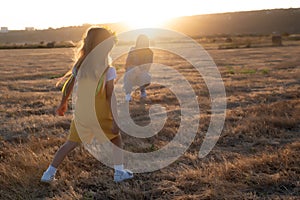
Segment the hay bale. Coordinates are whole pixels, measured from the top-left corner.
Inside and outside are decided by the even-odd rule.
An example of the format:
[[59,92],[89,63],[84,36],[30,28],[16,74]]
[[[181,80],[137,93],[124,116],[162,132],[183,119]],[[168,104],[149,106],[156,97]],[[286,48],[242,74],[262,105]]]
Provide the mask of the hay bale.
[[273,35],[272,38],[272,45],[275,46],[282,46],[282,37],[279,35]]
[[54,48],[55,46],[55,41],[51,42],[48,42],[46,46],[48,47],[46,48]]

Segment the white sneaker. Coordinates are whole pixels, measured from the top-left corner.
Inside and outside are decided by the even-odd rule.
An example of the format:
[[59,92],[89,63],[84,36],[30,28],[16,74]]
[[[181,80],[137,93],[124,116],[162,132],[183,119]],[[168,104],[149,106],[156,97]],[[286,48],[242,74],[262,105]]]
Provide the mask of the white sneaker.
[[50,183],[56,180],[55,178],[55,174],[51,174],[46,171],[45,173],[44,171],[42,178],[41,177],[41,182]]
[[131,94],[126,94],[125,99],[127,102],[131,101]]
[[125,170],[116,170],[114,174],[114,180],[115,182],[119,182],[129,179],[133,178],[133,172],[127,169],[123,169]]

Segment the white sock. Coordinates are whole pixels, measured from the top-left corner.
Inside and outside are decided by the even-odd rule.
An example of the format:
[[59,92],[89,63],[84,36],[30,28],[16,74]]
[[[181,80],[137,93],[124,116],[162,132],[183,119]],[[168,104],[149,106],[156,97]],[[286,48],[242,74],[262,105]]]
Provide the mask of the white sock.
[[124,165],[122,164],[120,165],[114,165],[115,172],[117,169],[118,171],[122,171],[124,169]]
[[47,168],[46,172],[52,175],[54,175],[56,173],[57,169],[51,165],[49,165],[48,170]]

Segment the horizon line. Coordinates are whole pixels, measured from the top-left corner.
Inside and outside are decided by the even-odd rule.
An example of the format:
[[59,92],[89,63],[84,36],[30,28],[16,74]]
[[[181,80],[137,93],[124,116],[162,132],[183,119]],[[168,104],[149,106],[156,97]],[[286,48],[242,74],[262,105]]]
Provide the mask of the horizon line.
[[[53,30],[58,29],[72,27],[80,27],[88,25],[92,26],[95,25],[103,25],[122,24],[126,24],[126,22],[124,21],[112,21],[112,22],[92,23],[87,22],[79,24],[72,24],[63,26],[59,26],[55,27],[56,26],[50,26],[47,28],[37,28],[33,26],[25,26],[21,29],[8,29],[9,32],[14,31],[25,31],[27,27],[28,28],[34,28],[34,31],[44,30],[55,29]],[[300,9],[300,7],[292,7],[288,8],[272,8],[268,9],[248,10],[244,10],[234,11],[222,12],[206,13],[187,15],[175,16],[168,19],[167,21],[171,21],[177,19],[187,17],[192,17],[199,16],[212,15],[225,14],[236,13],[255,12],[261,11],[284,10],[296,9]],[[9,28],[9,26],[1,26],[2,29],[4,27]]]

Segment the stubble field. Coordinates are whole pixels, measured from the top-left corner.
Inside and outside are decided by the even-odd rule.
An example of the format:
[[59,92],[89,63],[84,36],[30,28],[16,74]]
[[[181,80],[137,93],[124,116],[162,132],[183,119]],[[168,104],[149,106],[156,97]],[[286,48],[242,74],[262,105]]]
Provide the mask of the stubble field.
[[[218,67],[224,82],[227,98],[226,120],[220,139],[210,154],[202,159],[198,159],[198,152],[210,122],[210,100],[208,90],[201,76],[183,59],[167,52],[154,50],[155,62],[170,66],[179,71],[191,84],[197,96],[201,113],[194,117],[200,117],[199,129],[194,141],[185,154],[168,167],[149,173],[135,174],[135,178],[120,184],[113,183],[113,170],[99,162],[82,147],[78,148],[67,157],[58,170],[56,183],[49,185],[40,183],[40,177],[49,164],[58,148],[66,139],[72,114],[68,112],[65,117],[54,116],[54,109],[59,104],[61,96],[59,88],[54,88],[57,78],[66,72],[72,64],[73,49],[46,49],[0,50],[0,118],[1,122],[0,135],[0,199],[203,199],[300,199],[300,56],[299,58],[300,46],[293,46],[245,48],[246,49],[212,49],[208,51]],[[140,101],[138,92],[133,92],[133,100],[130,104],[131,116],[138,125],[145,125],[149,124],[148,109],[153,104],[160,104],[166,108],[168,118],[164,127],[157,136],[145,139],[137,139],[123,133],[124,149],[134,152],[149,152],[159,149],[172,140],[178,129],[180,114],[180,105],[173,93],[165,87],[154,83],[147,88],[148,96],[146,100]],[[114,62],[119,77],[124,73],[123,67],[125,59],[125,54]]]

